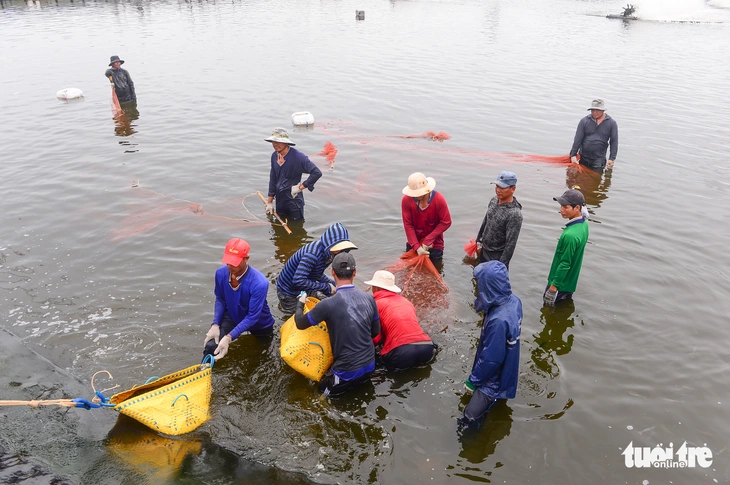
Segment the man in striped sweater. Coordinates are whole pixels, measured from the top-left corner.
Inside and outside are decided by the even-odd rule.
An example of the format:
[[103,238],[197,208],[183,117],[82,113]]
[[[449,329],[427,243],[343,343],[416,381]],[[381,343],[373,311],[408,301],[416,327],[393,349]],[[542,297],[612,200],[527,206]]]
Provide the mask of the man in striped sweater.
[[287,261],[276,282],[277,293],[282,311],[289,315],[294,314],[296,310],[298,294],[303,291],[310,295],[321,299],[335,293],[335,281],[325,275],[324,271],[330,264],[335,255],[341,252],[357,248],[349,239],[349,234],[345,226],[338,222],[330,226],[324,233],[318,241],[311,242],[300,249]]

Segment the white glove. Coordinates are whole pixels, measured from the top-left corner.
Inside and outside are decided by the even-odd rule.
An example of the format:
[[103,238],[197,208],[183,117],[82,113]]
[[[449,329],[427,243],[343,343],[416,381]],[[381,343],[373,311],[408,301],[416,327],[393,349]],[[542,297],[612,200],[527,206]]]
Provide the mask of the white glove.
[[334,295],[336,291],[336,286],[334,284],[330,283],[329,286],[330,292],[330,296]]
[[267,202],[265,206],[265,210],[266,214],[273,214],[274,210],[273,203],[269,202]]
[[581,214],[586,220],[588,219],[590,215],[586,206],[584,205],[582,206],[581,207]]
[[301,303],[305,304],[307,300],[307,294],[305,291],[301,291],[299,295],[298,299]]
[[571,163],[579,163],[579,162],[576,156],[572,156],[570,159]]
[[544,296],[544,304],[545,306],[554,307],[557,296],[557,290],[553,292],[548,288],[545,293]]
[[292,197],[296,197],[298,193],[299,193],[302,191],[299,187],[299,185],[296,185],[291,187],[291,193]]
[[206,335],[203,346],[205,346],[209,340],[215,340],[216,345],[217,344],[219,343],[220,329],[219,325],[215,324],[213,324],[210,328]]
[[612,169],[614,165],[614,160],[608,160],[606,165],[606,169]]
[[481,243],[477,243],[477,252],[480,252],[482,249],[482,245]]
[[216,361],[220,360],[227,354],[229,346],[231,339],[227,334],[220,341],[213,354]]
[[424,255],[430,255],[429,251],[427,250],[425,246],[421,246],[417,249],[417,253],[419,256]]

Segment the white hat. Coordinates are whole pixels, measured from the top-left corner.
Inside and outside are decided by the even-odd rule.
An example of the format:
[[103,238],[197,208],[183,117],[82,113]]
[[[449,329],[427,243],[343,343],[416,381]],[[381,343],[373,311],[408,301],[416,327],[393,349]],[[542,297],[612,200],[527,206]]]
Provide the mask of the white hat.
[[345,240],[343,241],[339,241],[341,242],[335,244],[328,249],[331,251],[340,251],[348,249],[357,249],[357,246],[349,240]]
[[604,100],[602,99],[594,99],[591,103],[591,107],[586,110],[590,111],[595,109],[596,110],[606,111]]
[[287,144],[291,146],[296,146],[290,139],[287,130],[283,128],[275,128],[273,131],[271,136],[265,139],[265,141],[270,142],[276,142],[283,143]]
[[380,270],[375,272],[372,280],[366,281],[364,282],[365,284],[377,287],[397,293],[401,293],[401,289],[395,285],[395,278],[393,274],[389,272],[384,270]]
[[408,179],[408,185],[401,191],[404,195],[412,197],[420,197],[430,193],[436,187],[436,182],[434,178],[426,177],[423,173],[417,172],[410,175]]

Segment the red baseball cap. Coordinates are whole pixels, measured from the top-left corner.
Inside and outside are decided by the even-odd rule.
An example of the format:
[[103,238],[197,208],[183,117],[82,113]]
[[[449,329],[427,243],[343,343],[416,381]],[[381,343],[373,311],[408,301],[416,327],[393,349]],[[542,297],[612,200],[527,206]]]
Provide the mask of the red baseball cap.
[[224,255],[222,259],[223,264],[229,264],[233,266],[238,266],[244,258],[248,257],[250,246],[245,240],[237,238],[229,240],[225,248]]

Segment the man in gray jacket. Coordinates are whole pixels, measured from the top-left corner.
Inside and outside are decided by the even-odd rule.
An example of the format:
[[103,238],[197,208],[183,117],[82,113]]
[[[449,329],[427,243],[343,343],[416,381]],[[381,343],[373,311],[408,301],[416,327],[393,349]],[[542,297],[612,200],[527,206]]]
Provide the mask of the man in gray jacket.
[[[570,152],[571,162],[583,165],[598,173],[602,173],[604,169],[612,169],[618,152],[618,126],[615,120],[606,113],[605,105],[603,99],[594,99],[588,109],[591,113],[580,120]],[[606,151],[610,146],[609,159],[606,161]],[[580,153],[580,162],[576,156]]]
[[502,171],[494,183],[496,196],[492,198],[490,202],[476,239],[478,245],[479,261],[481,263],[494,260],[498,260],[508,267],[517,243],[523,219],[521,211],[522,207],[514,196],[517,180],[516,174],[506,171]]

